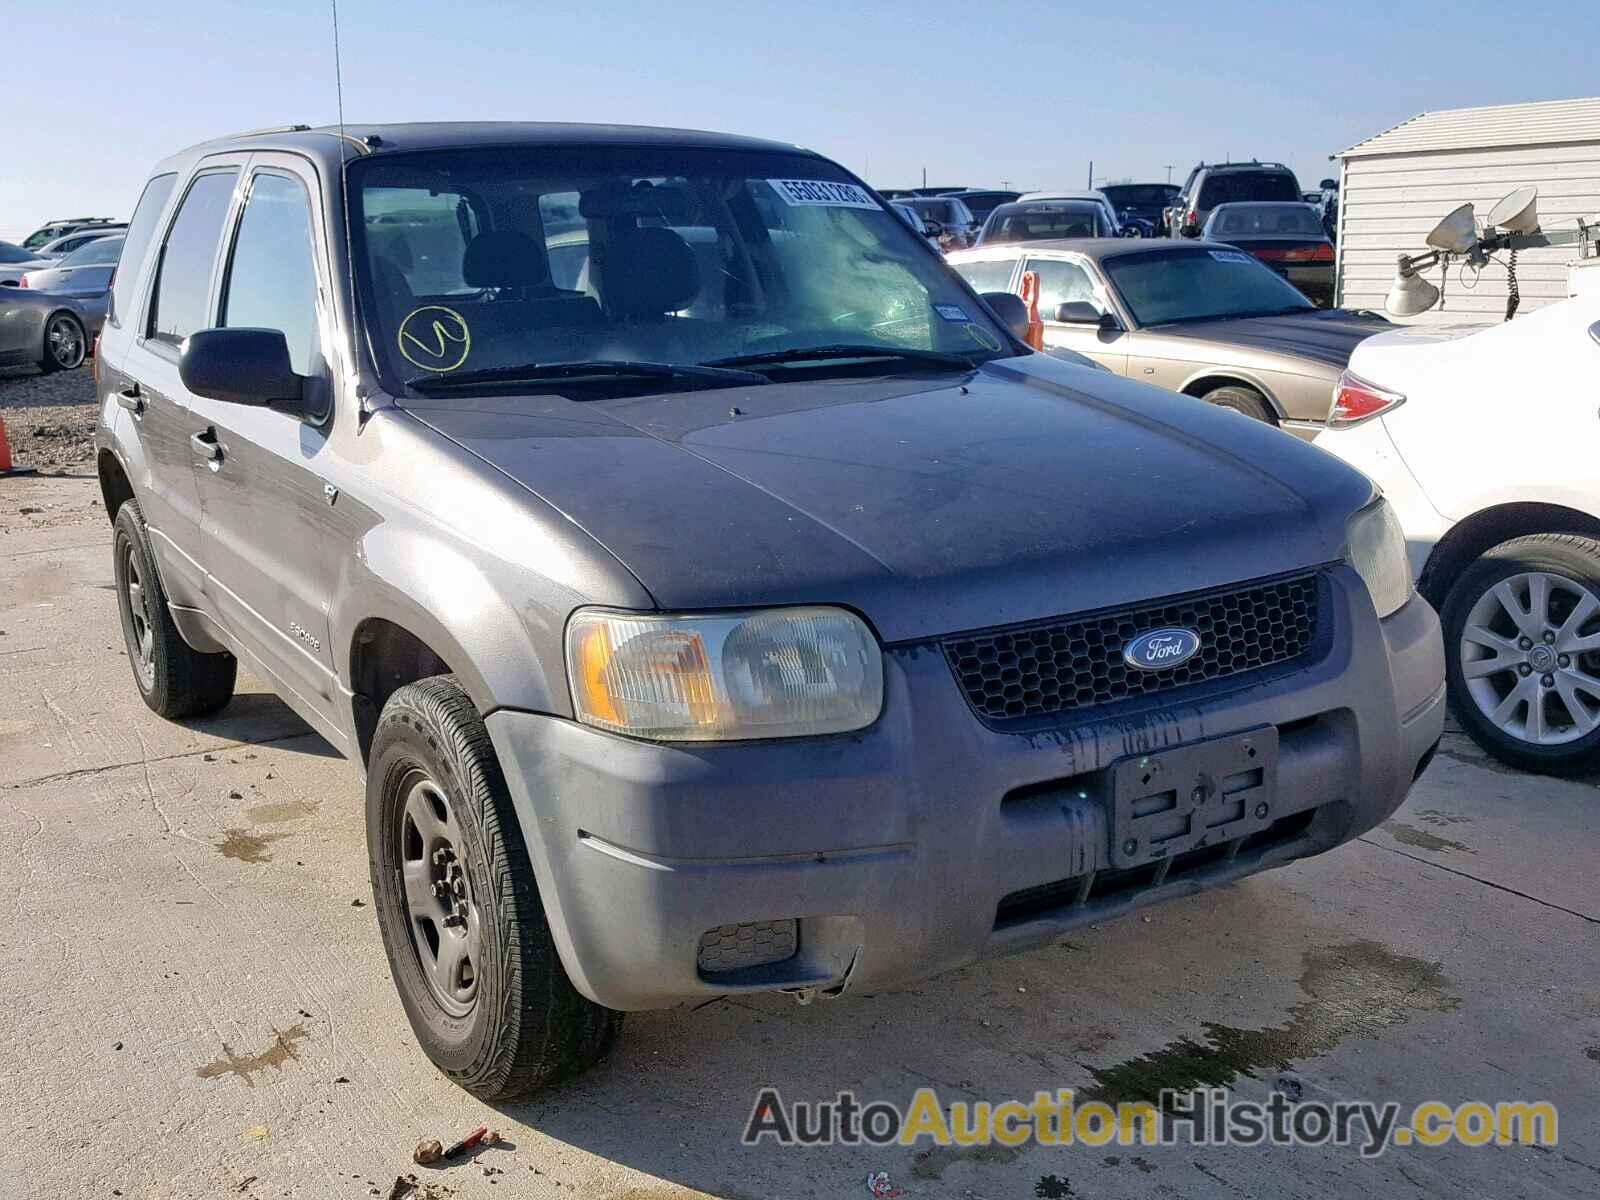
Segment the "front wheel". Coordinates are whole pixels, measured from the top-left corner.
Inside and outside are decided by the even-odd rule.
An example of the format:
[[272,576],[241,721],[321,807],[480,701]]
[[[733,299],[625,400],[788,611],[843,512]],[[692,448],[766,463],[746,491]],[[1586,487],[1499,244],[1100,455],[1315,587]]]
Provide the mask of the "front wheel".
[[599,1006],[576,992],[560,961],[504,778],[479,711],[452,677],[433,677],[398,689],[385,705],[374,734],[368,771],[367,826],[371,878],[378,921],[400,999],[422,1049],[441,1071],[485,1101],[513,1100],[583,1071],[607,1055],[620,1029],[623,1014]]
[[1235,411],[1267,424],[1276,424],[1272,410],[1265,398],[1251,388],[1226,384],[1206,392],[1202,398],[1208,403]]
[[1513,539],[1490,550],[1465,571],[1450,589],[1442,610],[1451,705],[1464,728],[1487,752],[1516,767],[1543,773],[1573,773],[1600,763],[1600,540],[1566,534],[1541,534]]

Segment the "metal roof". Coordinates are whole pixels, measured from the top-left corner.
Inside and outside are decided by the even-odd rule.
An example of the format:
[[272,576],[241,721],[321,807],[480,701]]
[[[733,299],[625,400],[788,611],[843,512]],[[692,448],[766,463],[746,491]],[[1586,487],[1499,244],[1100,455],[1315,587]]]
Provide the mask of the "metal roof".
[[1342,151],[1332,157],[1343,158],[1402,153],[1577,142],[1600,142],[1600,97],[1453,109],[1422,113]]

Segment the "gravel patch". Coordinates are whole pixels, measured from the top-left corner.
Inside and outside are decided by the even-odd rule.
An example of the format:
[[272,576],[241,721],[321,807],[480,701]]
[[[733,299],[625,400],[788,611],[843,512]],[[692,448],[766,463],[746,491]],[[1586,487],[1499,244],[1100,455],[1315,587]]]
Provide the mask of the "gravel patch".
[[97,412],[93,382],[87,366],[71,371],[45,374],[32,367],[0,369],[0,420],[4,421],[15,465],[56,472],[81,468],[94,460],[93,437]]

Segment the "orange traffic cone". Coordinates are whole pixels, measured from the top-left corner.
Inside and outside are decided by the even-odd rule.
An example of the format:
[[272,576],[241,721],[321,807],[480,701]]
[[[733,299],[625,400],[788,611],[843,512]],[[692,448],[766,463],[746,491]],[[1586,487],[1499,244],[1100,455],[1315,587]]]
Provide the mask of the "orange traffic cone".
[[1043,323],[1039,313],[1040,278],[1037,272],[1028,271],[1023,274],[1021,284],[1021,296],[1027,308],[1027,330],[1024,342],[1036,351],[1043,351],[1045,348]]
[[9,443],[6,432],[4,420],[0,418],[0,477],[33,474],[36,470],[31,467],[18,467],[13,465]]

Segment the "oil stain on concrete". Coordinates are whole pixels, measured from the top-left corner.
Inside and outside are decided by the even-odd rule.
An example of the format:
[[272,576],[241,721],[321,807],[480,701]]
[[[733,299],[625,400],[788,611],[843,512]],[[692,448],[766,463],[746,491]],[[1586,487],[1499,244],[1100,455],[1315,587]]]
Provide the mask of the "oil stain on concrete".
[[1011,1162],[1020,1155],[1021,1149],[990,1145],[963,1148],[953,1147],[938,1147],[918,1153],[915,1157],[911,1173],[921,1180],[936,1180],[941,1178],[944,1170],[958,1161],[967,1161],[988,1164],[1003,1164]]
[[1451,1012],[1460,1002],[1445,990],[1448,983],[1437,964],[1400,954],[1370,940],[1307,951],[1299,986],[1308,998],[1292,1007],[1287,1023],[1262,1029],[1242,1029],[1206,1021],[1202,1039],[1180,1038],[1151,1053],[1105,1068],[1088,1068],[1096,1083],[1080,1092],[1080,1099],[1114,1103],[1140,1101],[1159,1104],[1164,1089],[1184,1094],[1203,1088],[1229,1086],[1242,1075],[1256,1078],[1259,1072],[1287,1070],[1294,1061],[1323,1054],[1349,1038],[1373,1036],[1407,1021],[1413,1014]]
[[1399,821],[1391,820],[1384,823],[1382,827],[1395,841],[1408,846],[1434,852],[1446,852],[1457,851],[1475,855],[1476,850],[1458,841],[1447,839]]
[[254,1088],[254,1075],[267,1068],[280,1070],[285,1063],[299,1058],[295,1048],[296,1043],[307,1039],[309,1035],[303,1023],[298,1023],[283,1031],[274,1030],[274,1043],[258,1055],[238,1056],[225,1042],[222,1046],[222,1057],[198,1068],[195,1075],[203,1079],[214,1079],[233,1074],[249,1086]]
[[289,835],[285,833],[258,833],[238,828],[224,830],[224,840],[216,845],[220,853],[225,857],[252,864],[263,864],[271,861],[272,856],[265,851],[268,845]]
[[320,806],[313,802],[294,800],[295,801],[273,802],[254,805],[246,809],[245,815],[252,823],[259,824],[284,823],[316,815]]
[[1462,824],[1471,823],[1471,818],[1458,814],[1436,809],[1422,809],[1415,814],[1422,823],[1440,827],[1456,824]]

